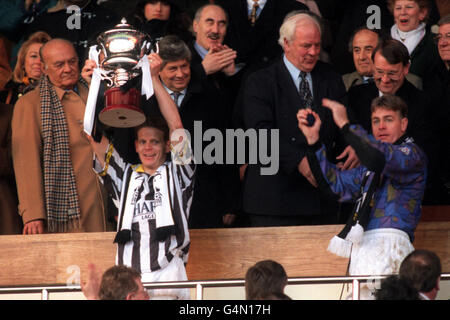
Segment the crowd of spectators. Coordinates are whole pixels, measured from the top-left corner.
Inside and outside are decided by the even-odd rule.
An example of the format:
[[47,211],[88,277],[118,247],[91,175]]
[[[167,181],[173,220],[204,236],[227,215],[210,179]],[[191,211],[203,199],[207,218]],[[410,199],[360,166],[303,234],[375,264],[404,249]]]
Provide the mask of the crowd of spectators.
[[[338,99],[348,106],[351,120],[370,130],[370,117],[367,112],[371,100],[381,92],[397,94],[406,101],[410,110],[409,130],[414,139],[426,152],[429,163],[429,174],[423,205],[448,205],[449,159],[448,60],[445,56],[449,43],[445,29],[449,18],[441,20],[443,31],[440,41],[435,41],[438,31],[436,23],[449,12],[443,1],[377,1],[374,16],[368,13],[369,4],[363,1],[342,3],[337,1],[260,1],[255,11],[255,21],[249,21],[253,2],[236,0],[232,1],[133,1],[55,0],[27,1],[9,1],[2,6],[0,31],[1,39],[1,102],[13,106],[19,97],[35,88],[42,73],[40,64],[39,47],[53,37],[66,39],[74,45],[81,69],[88,54],[88,50],[100,33],[115,26],[123,15],[136,28],[149,34],[154,45],[166,35],[174,35],[186,43],[191,52],[189,74],[184,76],[186,84],[179,91],[189,88],[186,101],[181,97],[180,113],[186,126],[193,132],[194,121],[202,121],[205,125],[202,129],[216,128],[224,133],[227,128],[239,129],[262,128],[259,119],[263,114],[259,108],[252,113],[252,90],[257,90],[256,100],[261,98],[259,81],[255,79],[255,71],[262,70],[262,75],[285,54],[283,44],[278,42],[281,24],[289,12],[306,10],[320,25],[321,48],[317,54],[321,68],[328,67],[334,76],[327,86],[334,89],[321,90],[330,98]],[[254,226],[337,223],[344,222],[353,208],[352,204],[338,204],[326,198],[303,179],[302,174],[291,170],[295,144],[293,140],[286,145],[280,140],[280,170],[275,175],[263,176],[256,172],[260,165],[249,164],[249,154],[244,163],[238,163],[236,155],[233,164],[207,164],[197,179],[198,196],[194,198],[191,228],[200,228],[232,226]],[[383,59],[371,56],[373,51],[386,37],[399,40],[398,47],[403,47],[402,56],[384,52],[398,49],[382,49]],[[376,72],[382,72],[384,58],[392,69],[401,61],[403,68],[398,80],[387,71],[387,77],[396,83],[391,87],[386,86]],[[333,139],[323,135],[335,155],[346,160],[344,170],[349,168],[348,154],[342,141]],[[324,94],[312,83],[314,105]],[[104,201],[108,211],[114,212],[112,201]],[[121,130],[117,130],[118,144],[124,144]],[[124,155],[125,159],[137,159],[133,151]],[[20,228],[15,225],[8,229],[16,234]],[[285,125],[272,122],[272,128]]]
[[[350,122],[371,131],[370,105],[377,96],[392,95],[400,97],[407,105],[408,126],[404,133],[411,137],[427,157],[426,183],[423,199],[412,199],[407,205],[450,205],[450,53],[450,9],[446,1],[430,0],[327,1],[298,0],[133,0],[2,0],[0,4],[0,69],[1,129],[0,186],[5,192],[0,201],[0,233],[5,234],[115,230],[117,221],[117,207],[113,195],[99,184],[92,170],[92,151],[83,131],[83,119],[90,81],[84,69],[89,50],[101,33],[116,26],[124,16],[133,27],[150,35],[152,48],[160,51],[162,62],[159,78],[177,106],[183,126],[191,133],[193,141],[202,141],[199,147],[194,144],[194,153],[209,153],[226,161],[198,163],[188,228],[255,227],[344,223],[354,212],[355,202],[341,204],[318,187],[308,166],[307,156],[308,144],[304,134],[299,130],[296,116],[299,109],[312,109],[321,119],[320,140],[326,149],[328,158],[340,171],[351,170],[361,165],[360,159],[333,120],[333,113],[322,105],[322,98],[335,100],[346,106]],[[204,134],[207,129],[215,130],[225,137],[228,130],[280,130],[276,147],[259,136],[258,148],[268,150],[279,166],[274,174],[263,174],[269,164],[260,157],[253,162],[253,147],[247,140],[244,160],[225,140],[208,144],[212,138]],[[133,130],[113,128],[107,135],[126,162],[137,163]],[[147,117],[160,116],[155,97],[142,102],[142,110]],[[99,98],[97,108],[104,103]],[[199,122],[202,130],[196,131]]]

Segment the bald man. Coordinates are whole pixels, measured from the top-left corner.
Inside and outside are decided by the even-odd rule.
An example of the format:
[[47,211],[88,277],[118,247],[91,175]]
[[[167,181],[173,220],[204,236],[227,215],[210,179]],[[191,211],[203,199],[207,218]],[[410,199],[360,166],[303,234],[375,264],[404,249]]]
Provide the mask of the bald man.
[[72,43],[62,39],[53,39],[42,47],[40,53],[44,68],[44,73],[37,88],[20,98],[15,107],[12,122],[12,151],[19,198],[19,212],[24,224],[23,234],[36,234],[60,232],[94,232],[107,231],[101,191],[98,179],[92,169],[93,154],[89,143],[83,132],[83,120],[88,91],[88,85],[79,79],[78,57]]
[[[381,40],[377,32],[371,30],[364,26],[355,30],[349,42],[349,50],[352,54],[355,68],[354,72],[346,74],[342,76],[347,92],[351,87],[367,83],[373,82],[374,65],[371,57],[373,50],[377,47]],[[408,73],[405,78],[412,83],[417,88],[422,90],[423,87],[421,78],[411,73]]]

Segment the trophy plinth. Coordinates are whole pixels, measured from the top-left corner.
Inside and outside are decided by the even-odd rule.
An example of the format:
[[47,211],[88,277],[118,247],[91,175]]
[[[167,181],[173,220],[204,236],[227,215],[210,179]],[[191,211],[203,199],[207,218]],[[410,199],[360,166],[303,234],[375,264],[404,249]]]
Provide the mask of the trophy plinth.
[[148,37],[147,35],[136,30],[122,19],[121,23],[117,25],[112,29],[104,32],[96,39],[99,45],[103,54],[104,58],[100,66],[105,70],[109,71],[112,75],[109,80],[108,88],[105,92],[105,108],[100,112],[98,117],[100,121],[106,125],[113,127],[125,128],[138,126],[145,121],[145,116],[143,112],[140,108],[140,90],[132,88],[125,92],[119,88],[124,85],[130,80],[140,75],[140,70],[135,68],[139,61],[145,55],[145,43]]
[[99,120],[103,123],[113,127],[122,128],[126,128],[138,126],[144,122],[146,117],[140,108],[140,93],[137,89],[133,88],[124,93],[117,87],[108,89],[105,93],[105,108],[99,113]]

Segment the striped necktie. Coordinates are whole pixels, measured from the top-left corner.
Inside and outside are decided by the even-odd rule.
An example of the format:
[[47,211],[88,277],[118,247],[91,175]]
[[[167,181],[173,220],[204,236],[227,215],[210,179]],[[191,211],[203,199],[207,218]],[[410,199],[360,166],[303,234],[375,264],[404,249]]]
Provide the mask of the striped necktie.
[[309,84],[306,78],[307,73],[300,71],[300,77],[301,79],[299,87],[299,92],[302,102],[302,106],[305,108],[312,108],[313,103],[313,99],[309,85]]
[[171,95],[172,95],[174,101],[177,107],[179,107],[179,98],[181,94],[180,92],[173,91]]
[[259,7],[258,0],[253,0],[254,2],[250,15],[249,19],[252,26],[254,26],[256,22],[257,16],[257,11]]

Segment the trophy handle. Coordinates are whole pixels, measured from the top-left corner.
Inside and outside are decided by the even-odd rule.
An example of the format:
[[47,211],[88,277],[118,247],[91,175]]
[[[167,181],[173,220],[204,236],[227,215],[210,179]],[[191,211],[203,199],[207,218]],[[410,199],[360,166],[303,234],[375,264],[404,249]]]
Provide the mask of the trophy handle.
[[151,38],[147,33],[144,38],[143,44],[141,48],[141,56],[147,55],[152,52],[152,40]]

